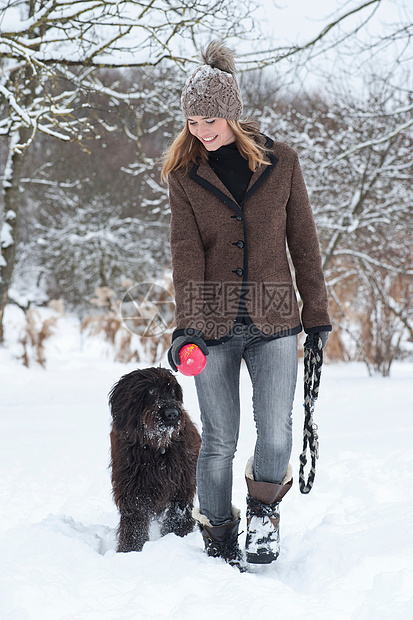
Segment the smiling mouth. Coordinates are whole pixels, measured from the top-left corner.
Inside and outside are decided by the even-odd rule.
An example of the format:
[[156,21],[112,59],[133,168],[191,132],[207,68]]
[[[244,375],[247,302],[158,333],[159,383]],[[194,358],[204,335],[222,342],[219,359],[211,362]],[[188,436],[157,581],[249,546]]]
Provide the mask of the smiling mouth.
[[218,135],[208,138],[202,138],[203,141],[209,143],[215,140],[215,139],[219,136]]

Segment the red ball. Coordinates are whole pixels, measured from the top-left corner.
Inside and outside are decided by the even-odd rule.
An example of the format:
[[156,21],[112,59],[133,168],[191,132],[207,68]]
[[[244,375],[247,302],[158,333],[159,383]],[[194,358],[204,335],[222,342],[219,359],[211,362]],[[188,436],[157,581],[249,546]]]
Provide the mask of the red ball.
[[187,344],[180,349],[179,356],[181,364],[177,366],[178,370],[184,375],[189,376],[194,376],[200,374],[206,366],[206,357],[198,346],[194,344]]

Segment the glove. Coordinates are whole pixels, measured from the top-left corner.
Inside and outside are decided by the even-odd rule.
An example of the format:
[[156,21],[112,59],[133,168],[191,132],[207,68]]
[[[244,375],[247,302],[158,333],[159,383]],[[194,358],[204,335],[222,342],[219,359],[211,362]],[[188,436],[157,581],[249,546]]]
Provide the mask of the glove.
[[198,346],[201,350],[203,354],[207,356],[209,352],[208,348],[203,338],[199,336],[193,335],[188,335],[184,336],[179,336],[173,339],[170,349],[168,351],[168,360],[169,364],[174,371],[177,372],[177,367],[180,363],[179,353],[182,347],[188,344],[194,344]]
[[307,335],[307,337],[304,346],[305,348],[314,349],[316,343],[318,338],[321,338],[322,344],[322,350],[325,347],[329,336],[329,331],[321,331],[319,332],[315,332]]

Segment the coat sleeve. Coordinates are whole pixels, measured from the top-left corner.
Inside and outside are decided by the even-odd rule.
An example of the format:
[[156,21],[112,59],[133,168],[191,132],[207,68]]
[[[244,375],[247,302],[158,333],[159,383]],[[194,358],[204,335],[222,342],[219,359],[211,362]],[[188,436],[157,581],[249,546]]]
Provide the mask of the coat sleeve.
[[177,332],[191,328],[201,332],[204,330],[203,317],[203,288],[205,264],[204,248],[193,209],[189,200],[176,174],[172,172],[168,177],[169,195],[171,214],[170,240],[172,260],[173,280],[175,295],[175,317]]
[[328,300],[321,259],[320,249],[313,215],[308,195],[297,154],[296,152],[291,180],[290,196],[287,205],[287,242],[295,270],[296,283],[303,304],[301,317],[304,328],[307,333],[318,331],[328,331],[332,329],[328,311]]

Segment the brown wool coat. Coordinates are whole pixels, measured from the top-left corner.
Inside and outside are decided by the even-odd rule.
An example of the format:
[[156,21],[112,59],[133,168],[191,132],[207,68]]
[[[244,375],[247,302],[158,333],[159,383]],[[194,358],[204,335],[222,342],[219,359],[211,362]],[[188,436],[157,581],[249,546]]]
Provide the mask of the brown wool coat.
[[[188,172],[174,171],[168,177],[171,214],[171,247],[176,309],[175,314],[177,330],[192,328],[202,331],[208,344],[216,344],[225,340],[230,331],[246,310],[256,327],[265,334],[273,336],[298,333],[304,325],[305,332],[331,330],[327,306],[327,294],[321,264],[320,250],[310,203],[296,152],[287,145],[262,136],[267,148],[268,166],[261,165],[254,172],[242,204],[237,204],[230,193],[207,163],[196,163]],[[287,258],[286,242],[294,265],[296,283],[302,302],[301,322],[294,286]]]

